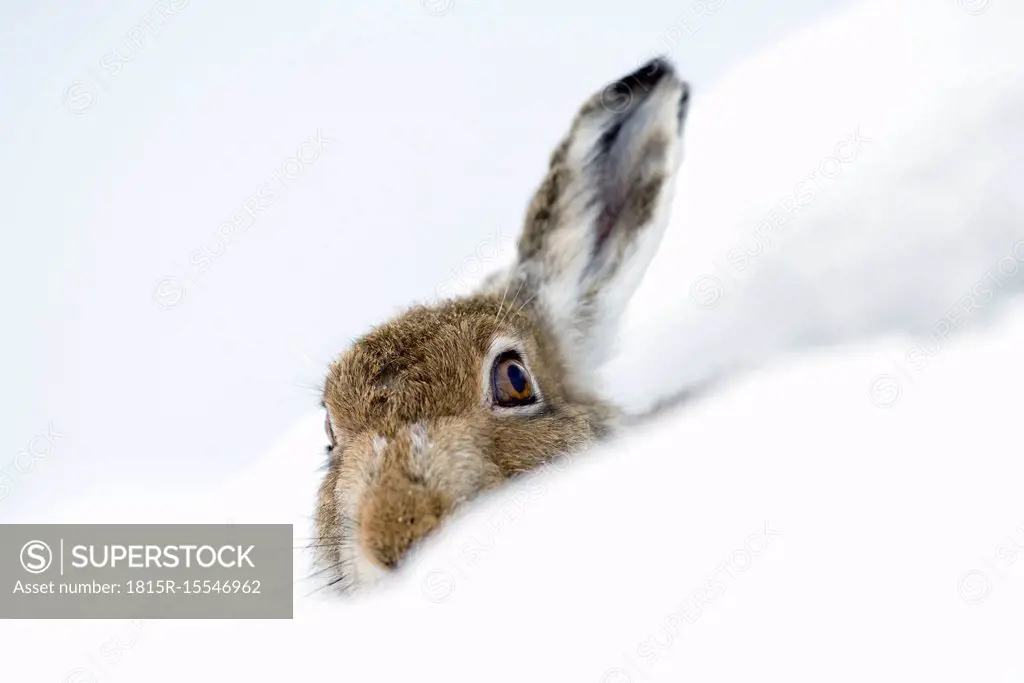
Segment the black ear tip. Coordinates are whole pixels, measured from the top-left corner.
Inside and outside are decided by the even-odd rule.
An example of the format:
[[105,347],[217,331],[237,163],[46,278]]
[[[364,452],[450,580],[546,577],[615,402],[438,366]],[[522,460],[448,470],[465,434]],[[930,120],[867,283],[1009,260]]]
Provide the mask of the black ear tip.
[[662,75],[670,75],[674,73],[675,69],[672,63],[666,57],[658,56],[649,61],[646,66],[651,72],[656,71]]
[[656,57],[622,79],[621,81],[637,83],[647,87],[652,87],[665,77],[674,74],[674,68],[668,60],[662,57]]
[[602,92],[602,103],[606,109],[615,113],[623,113],[632,107],[635,96],[642,98],[663,80],[667,78],[675,79],[675,70],[672,64],[662,56],[650,60],[634,71],[609,84]]

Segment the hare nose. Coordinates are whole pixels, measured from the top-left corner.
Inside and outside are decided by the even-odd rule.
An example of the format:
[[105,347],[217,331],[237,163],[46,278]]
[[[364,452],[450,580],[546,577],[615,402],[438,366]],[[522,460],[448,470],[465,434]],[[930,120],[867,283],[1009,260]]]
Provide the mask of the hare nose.
[[374,490],[368,492],[360,508],[361,540],[369,555],[379,564],[389,569],[395,568],[406,553],[416,542],[433,531],[440,523],[444,508],[441,498],[423,485],[400,474],[389,474],[382,478]]

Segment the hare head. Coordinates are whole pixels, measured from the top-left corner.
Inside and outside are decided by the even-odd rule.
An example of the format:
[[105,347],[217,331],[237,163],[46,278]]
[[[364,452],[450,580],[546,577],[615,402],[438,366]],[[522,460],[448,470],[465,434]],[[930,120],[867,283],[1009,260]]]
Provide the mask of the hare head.
[[612,347],[617,322],[655,252],[667,223],[690,89],[666,62],[657,58],[584,102],[568,133],[552,154],[546,175],[529,206],[518,245],[516,263],[492,277],[475,294],[429,307],[418,306],[364,335],[331,366],[323,390],[330,460],[319,493],[316,521],[318,562],[331,583],[344,591],[375,580],[397,565],[415,543],[434,530],[460,504],[508,479],[599,440],[615,427],[617,413],[597,377]]

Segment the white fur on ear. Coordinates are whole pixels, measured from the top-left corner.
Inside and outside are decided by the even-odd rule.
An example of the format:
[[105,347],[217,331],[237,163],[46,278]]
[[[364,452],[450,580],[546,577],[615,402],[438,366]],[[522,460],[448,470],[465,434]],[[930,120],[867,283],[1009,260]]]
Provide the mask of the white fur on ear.
[[607,359],[618,321],[659,244],[667,222],[682,149],[682,127],[688,105],[689,87],[680,80],[667,62],[656,60],[613,84],[583,105],[567,138],[554,153],[547,176],[531,203],[519,248],[520,259],[506,283],[514,292],[501,294],[541,311],[560,342],[571,382],[588,391],[596,390],[594,369]]
[[696,95],[687,122],[687,159],[680,171],[670,228],[624,320],[618,355],[606,368],[606,384],[617,388],[612,398],[630,413],[643,414],[664,401],[792,351],[825,344],[842,344],[879,333],[902,332],[945,340],[947,333],[988,315],[1024,285],[1024,175],[1024,49],[1017,29],[1024,24],[1022,3],[993,3],[982,16],[965,13],[955,3],[868,2],[839,18],[825,21],[736,69],[713,93]]

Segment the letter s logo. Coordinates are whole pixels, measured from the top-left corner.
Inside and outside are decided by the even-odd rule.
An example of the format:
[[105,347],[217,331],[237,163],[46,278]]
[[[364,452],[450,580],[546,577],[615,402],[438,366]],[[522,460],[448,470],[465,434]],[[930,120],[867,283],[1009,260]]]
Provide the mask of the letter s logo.
[[21,550],[20,557],[21,563],[24,569],[30,573],[35,574],[39,574],[47,570],[52,563],[52,552],[47,544],[41,541],[33,540],[25,544]]

